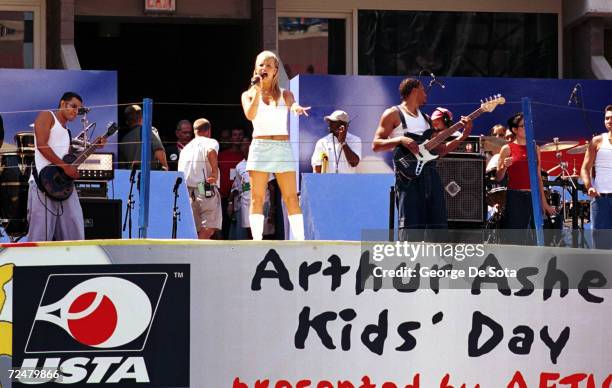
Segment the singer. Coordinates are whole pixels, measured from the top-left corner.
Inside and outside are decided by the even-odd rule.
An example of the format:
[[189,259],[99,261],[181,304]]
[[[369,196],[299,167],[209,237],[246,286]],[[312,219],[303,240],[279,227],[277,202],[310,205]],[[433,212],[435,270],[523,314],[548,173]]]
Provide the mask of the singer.
[[291,230],[296,240],[304,240],[303,216],[298,201],[296,186],[295,162],[288,134],[288,112],[290,111],[297,115],[306,115],[310,107],[302,107],[296,102],[291,91],[280,88],[278,82],[279,61],[275,54],[269,51],[263,51],[256,57],[255,66],[249,89],[242,93],[241,101],[246,118],[253,123],[253,139],[249,152],[246,168],[249,173],[251,184],[251,203],[249,219],[254,240],[261,240],[263,236],[263,226],[264,222],[263,207],[269,173],[274,173],[281,190],[282,197],[287,207]]
[[[214,232],[221,229],[222,222],[221,201],[219,190],[219,173],[217,159],[219,145],[217,141],[211,138],[211,123],[207,120],[202,118],[195,121],[193,125],[195,137],[184,147],[179,156],[178,171],[183,172],[188,191],[196,228],[199,239],[210,239]],[[174,189],[175,193],[181,181],[177,180]]]

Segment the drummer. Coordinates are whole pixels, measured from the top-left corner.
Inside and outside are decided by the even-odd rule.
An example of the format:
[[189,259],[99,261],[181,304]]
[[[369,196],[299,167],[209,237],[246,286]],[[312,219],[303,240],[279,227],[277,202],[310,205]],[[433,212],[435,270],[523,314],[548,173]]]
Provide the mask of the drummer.
[[[508,179],[508,185],[505,216],[502,226],[506,229],[517,229],[522,230],[534,228],[534,220],[532,207],[530,182],[527,156],[526,137],[523,113],[517,113],[508,120],[508,127],[516,137],[514,141],[503,146],[500,152],[496,175],[497,181],[501,181],[507,173]],[[546,201],[540,171],[540,152],[538,147],[537,151],[538,165],[537,171],[542,208],[546,214],[552,216],[557,212]],[[519,243],[526,241],[513,241]]]
[[[506,127],[501,124],[497,124],[492,127],[490,131],[490,135],[499,139],[505,139],[507,130]],[[486,170],[487,173],[497,169],[498,162],[499,158],[499,151],[491,156],[487,163]],[[500,150],[501,152],[501,147]]]

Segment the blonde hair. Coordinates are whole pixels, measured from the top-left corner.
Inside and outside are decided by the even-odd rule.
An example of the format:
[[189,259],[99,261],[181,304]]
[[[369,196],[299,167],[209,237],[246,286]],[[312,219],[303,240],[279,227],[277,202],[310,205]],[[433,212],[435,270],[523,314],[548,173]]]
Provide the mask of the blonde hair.
[[198,118],[193,124],[193,127],[195,131],[206,131],[210,130],[211,126],[210,122],[206,119],[202,118]]
[[257,75],[257,66],[259,62],[264,61],[271,59],[273,60],[277,70],[275,74],[272,76],[271,83],[271,94],[275,103],[278,105],[278,102],[281,96],[281,92],[279,84],[279,66],[280,62],[276,54],[271,51],[265,50],[258,54],[256,58],[254,67],[253,76]]
[[500,124],[497,124],[493,126],[490,131],[490,135],[494,135],[497,130],[499,129],[503,129],[505,134],[507,129],[504,125]]

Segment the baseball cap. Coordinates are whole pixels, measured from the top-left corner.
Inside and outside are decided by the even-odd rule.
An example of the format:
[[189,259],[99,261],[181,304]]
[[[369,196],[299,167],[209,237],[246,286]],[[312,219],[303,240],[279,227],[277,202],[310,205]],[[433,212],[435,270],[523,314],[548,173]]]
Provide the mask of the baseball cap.
[[451,120],[453,119],[453,115],[452,112],[447,109],[441,107],[437,107],[435,111],[433,112],[431,116],[431,120],[435,120],[441,118],[443,118],[443,114],[446,113],[450,119]]
[[351,120],[349,120],[349,116],[345,111],[339,110],[337,110],[328,116],[324,116],[324,120],[328,121],[332,121],[336,122],[337,121],[341,121],[347,123]]

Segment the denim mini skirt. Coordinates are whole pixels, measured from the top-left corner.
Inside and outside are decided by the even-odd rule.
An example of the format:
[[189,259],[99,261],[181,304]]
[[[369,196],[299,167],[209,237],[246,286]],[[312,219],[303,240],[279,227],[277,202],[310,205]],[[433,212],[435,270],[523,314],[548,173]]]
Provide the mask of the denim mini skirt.
[[286,140],[256,139],[252,140],[249,151],[246,167],[246,171],[258,171],[271,173],[296,171],[295,162],[290,142]]

